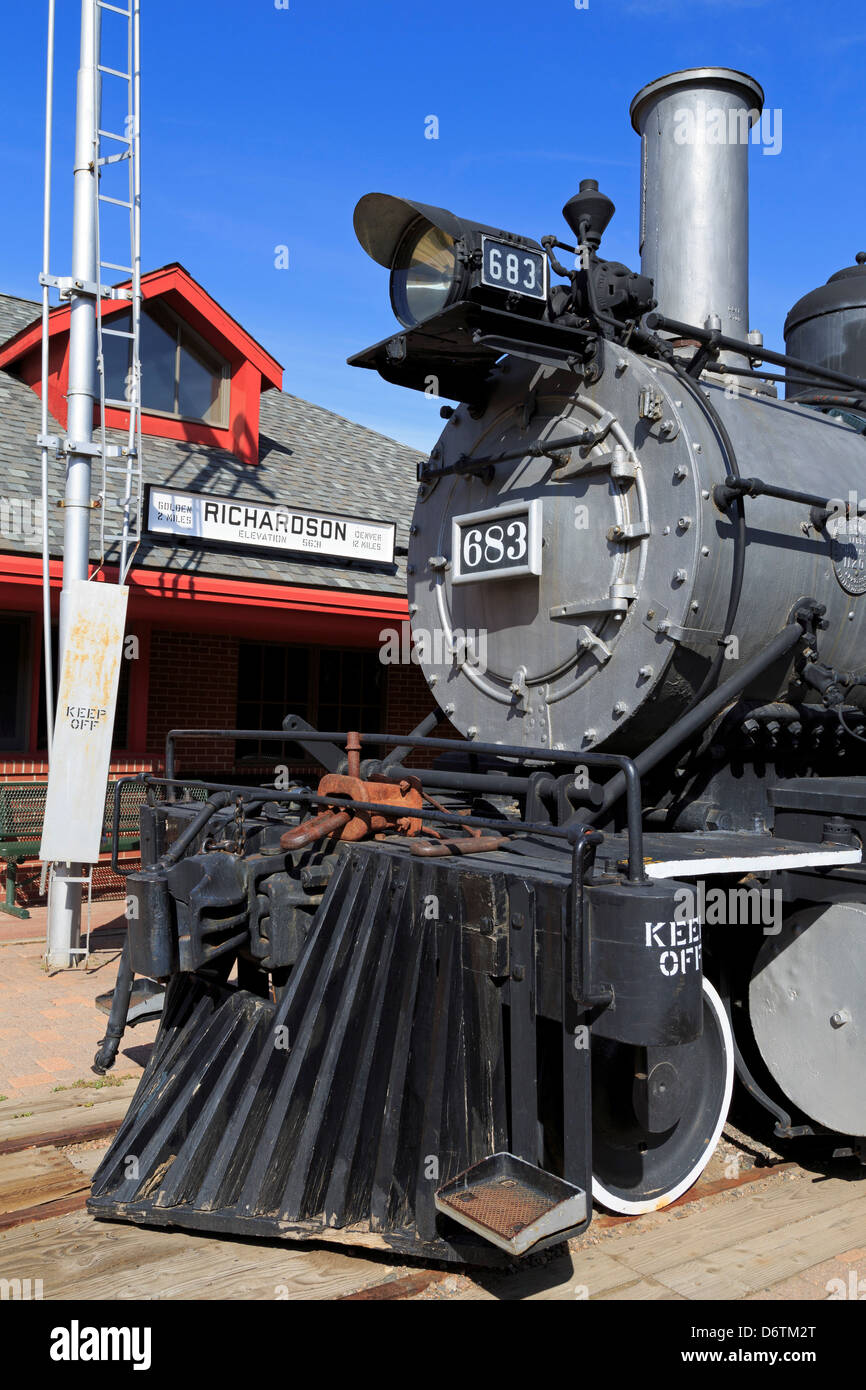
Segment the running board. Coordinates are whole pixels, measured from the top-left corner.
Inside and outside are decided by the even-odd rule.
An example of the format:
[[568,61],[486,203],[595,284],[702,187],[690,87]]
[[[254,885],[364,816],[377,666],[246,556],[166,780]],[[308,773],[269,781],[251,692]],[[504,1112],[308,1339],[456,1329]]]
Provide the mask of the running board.
[[[645,873],[651,880],[688,879],[696,876],[733,875],[791,869],[826,868],[859,864],[862,856],[861,847],[829,843],[814,843],[780,838],[773,835],[728,831],[690,832],[645,832],[643,844]],[[607,834],[597,860],[612,865],[625,865],[627,849],[625,836]]]

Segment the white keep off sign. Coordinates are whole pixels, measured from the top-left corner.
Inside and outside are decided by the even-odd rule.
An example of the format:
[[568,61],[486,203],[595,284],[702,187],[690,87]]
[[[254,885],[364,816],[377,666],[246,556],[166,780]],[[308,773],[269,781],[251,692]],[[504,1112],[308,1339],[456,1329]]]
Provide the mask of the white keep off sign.
[[93,864],[98,861],[103,833],[104,811],[128,597],[128,587],[74,580],[63,599],[68,606],[69,623],[58,693],[40,857],[44,862]]

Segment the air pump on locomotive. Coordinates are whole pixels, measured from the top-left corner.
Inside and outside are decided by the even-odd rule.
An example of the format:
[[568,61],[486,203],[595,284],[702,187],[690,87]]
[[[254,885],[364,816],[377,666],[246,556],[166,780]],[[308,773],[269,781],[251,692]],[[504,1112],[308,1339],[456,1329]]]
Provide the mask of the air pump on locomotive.
[[[787,318],[785,354],[771,353],[748,327],[748,149],[764,94],[746,74],[709,67],[663,77],[638,92],[630,112],[642,144],[641,273],[598,254],[614,205],[587,179],[562,210],[572,238],[534,240],[401,198],[370,193],[354,213],[360,245],[389,271],[398,332],[350,360],[392,382],[457,402],[420,475],[408,551],[408,600],[418,656],[438,708],[411,736],[313,730],[294,715],[264,737],[296,739],[325,771],[316,789],[208,785],[189,801],[174,773],[175,730],[142,814],[142,869],[129,877],[129,936],[97,1069],[113,1063],[136,973],[166,986],[160,1034],[125,1123],[94,1179],[90,1210],[102,1217],[297,1238],[317,1234],[465,1261],[518,1255],[585,1229],[595,1202],[625,1214],[661,1208],[686,1190],[708,1163],[726,1121],[735,1075],[780,1138],[823,1137],[830,1151],[864,1155],[866,1128],[866,890],[860,849],[866,818],[866,529],[858,502],[866,477],[866,256],[803,298]],[[428,736],[444,715],[464,741]]]

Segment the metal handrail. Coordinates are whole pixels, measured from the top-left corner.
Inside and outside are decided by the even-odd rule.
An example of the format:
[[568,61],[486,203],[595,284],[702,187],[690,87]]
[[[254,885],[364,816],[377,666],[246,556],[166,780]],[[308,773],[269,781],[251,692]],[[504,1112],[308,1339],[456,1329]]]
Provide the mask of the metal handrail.
[[[616,770],[617,778],[622,778],[626,795],[628,844],[628,877],[633,881],[644,880],[643,839],[640,775],[634,760],[623,755],[571,750],[532,748],[511,745],[473,742],[468,748],[472,754],[514,759],[519,762],[565,763],[572,766],[609,767]],[[175,782],[175,745],[178,738],[196,738],[282,742],[292,742],[291,732],[285,730],[199,729],[171,729],[166,736],[165,754],[166,782]],[[458,747],[453,739],[363,732],[358,735],[361,745],[381,746],[452,752]],[[303,742],[344,745],[348,735],[346,731],[330,732],[308,731],[304,729]],[[558,827],[544,826],[544,833],[549,834]],[[463,823],[470,823],[464,816]]]

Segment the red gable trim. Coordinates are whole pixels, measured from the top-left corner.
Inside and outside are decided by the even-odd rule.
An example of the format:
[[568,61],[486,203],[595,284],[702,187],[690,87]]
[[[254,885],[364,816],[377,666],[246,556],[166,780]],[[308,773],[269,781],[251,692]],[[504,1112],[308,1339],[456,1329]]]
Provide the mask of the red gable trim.
[[[150,272],[142,277],[143,299],[163,300],[229,364],[229,425],[221,429],[199,421],[179,420],[142,410],[142,434],[224,449],[251,466],[258,463],[260,392],[282,386],[282,368],[178,263]],[[68,379],[68,334],[71,306],[63,305],[52,310],[49,321],[49,363],[48,404],[52,415],[65,428]],[[15,365],[23,381],[41,395],[41,319],[23,329],[0,349],[0,369]],[[126,429],[129,415],[121,409],[106,407],[105,422],[109,428]],[[103,319],[108,319],[128,308],[127,301],[103,300]]]
[[[166,297],[177,306],[179,300],[191,309],[196,317],[181,313],[197,329],[202,322],[207,330],[204,335],[225,355],[250,362],[261,373],[264,389],[282,387],[282,367],[204,289],[181,265],[175,263],[143,274],[141,282],[143,299]],[[7,368],[41,344],[41,317],[15,335],[0,348],[0,369]],[[71,306],[61,305],[52,310],[49,319],[49,336],[68,332]],[[127,301],[103,300],[103,318],[129,307]]]

